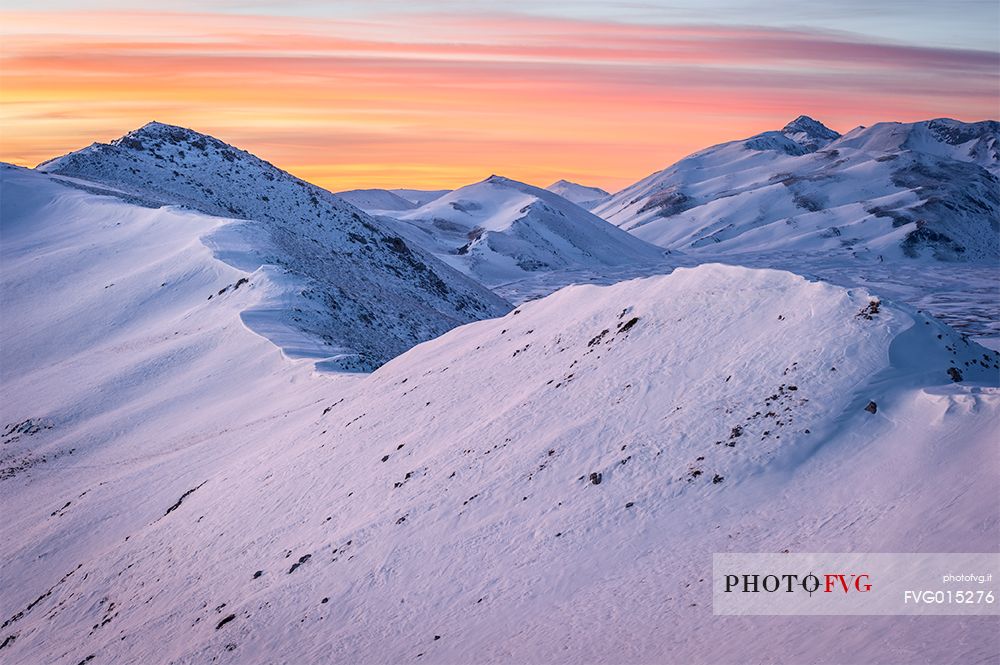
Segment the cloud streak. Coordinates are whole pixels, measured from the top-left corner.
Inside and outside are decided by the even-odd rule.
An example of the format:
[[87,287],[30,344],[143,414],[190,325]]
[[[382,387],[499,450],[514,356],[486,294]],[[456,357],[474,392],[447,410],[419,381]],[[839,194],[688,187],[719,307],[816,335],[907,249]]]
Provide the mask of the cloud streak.
[[627,25],[609,22],[518,16],[416,15],[357,20],[166,13],[8,13],[1,27],[4,137],[0,159],[30,164],[99,139],[109,139],[153,118],[209,131],[333,189],[368,185],[456,186],[494,171],[543,184],[562,176],[616,188],[703,146],[779,126],[799,113],[810,113],[841,129],[885,119],[912,120],[945,115],[971,120],[996,115],[1000,65],[996,52],[875,43],[842,33],[750,27]]

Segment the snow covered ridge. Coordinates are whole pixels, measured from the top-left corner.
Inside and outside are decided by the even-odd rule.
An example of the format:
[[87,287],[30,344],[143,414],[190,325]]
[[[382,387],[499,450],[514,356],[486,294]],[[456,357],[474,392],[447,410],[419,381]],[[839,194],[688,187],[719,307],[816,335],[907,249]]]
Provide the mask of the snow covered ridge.
[[410,202],[415,206],[419,207],[450,192],[452,190],[430,190],[408,189],[393,189],[388,191]]
[[544,188],[547,190],[559,195],[568,200],[588,210],[592,209],[610,197],[610,193],[600,188],[582,185],[562,179]]
[[996,120],[968,124],[946,118],[913,123],[883,123],[855,129],[843,136],[802,115],[780,130],[707,148],[623,190],[593,209],[596,214],[644,239],[664,247],[705,254],[781,251],[843,254],[862,258],[899,260],[926,256],[939,260],[996,261],[1000,256],[1000,127]]
[[376,189],[361,189],[341,191],[336,193],[338,197],[373,215],[390,214],[416,208],[447,194],[450,190],[431,190],[399,189],[391,190],[374,188]]
[[557,194],[501,176],[493,175],[483,181],[449,192],[416,209],[393,212],[386,210],[381,213],[394,218],[393,227],[416,243],[433,251],[439,258],[488,286],[493,286],[525,277],[533,273],[572,269],[604,269],[615,266],[638,266],[663,262],[663,251],[624,232]]
[[[198,406],[196,423],[177,418],[157,436],[168,450],[109,464],[115,453],[78,468],[0,483],[12,519],[0,522],[1,655],[12,662],[269,662],[458,663],[761,662],[780,644],[793,662],[866,662],[890,652],[901,662],[980,662],[992,656],[994,620],[975,621],[827,618],[820,639],[815,622],[712,616],[711,553],[769,551],[950,551],[989,551],[996,544],[997,524],[983,509],[995,495],[995,432],[1000,419],[999,358],[928,317],[858,289],[846,290],[779,271],[705,265],[607,287],[573,286],[496,318],[463,326],[405,352],[368,376],[291,377],[278,384],[262,359],[258,378],[239,363],[241,399],[258,405],[251,413],[209,400]],[[43,445],[77,433],[53,418],[54,427],[19,429],[20,445]],[[51,395],[17,403],[18,413],[42,421],[52,412],[24,410]],[[152,444],[140,436],[129,436],[117,453]],[[207,355],[222,363],[235,349],[220,343]],[[226,337],[241,346],[255,339],[233,328]],[[127,382],[82,376],[129,392]],[[183,335],[196,337],[200,321],[187,320]],[[122,511],[122,497],[144,497]]]
[[337,197],[367,212],[386,211],[399,211],[410,210],[417,207],[414,203],[388,190],[380,189],[359,189],[336,192]]
[[296,336],[294,355],[307,351],[327,368],[368,371],[419,342],[434,337],[457,325],[509,311],[509,305],[499,297],[410,244],[379,221],[320,188],[303,181],[246,152],[192,130],[153,122],[109,144],[98,144],[47,162],[37,168],[43,172],[102,185],[141,201],[184,206],[216,216],[246,220],[240,225],[223,231],[213,240],[218,256],[250,274],[261,269],[277,280],[296,285],[267,312],[246,322],[280,344]]

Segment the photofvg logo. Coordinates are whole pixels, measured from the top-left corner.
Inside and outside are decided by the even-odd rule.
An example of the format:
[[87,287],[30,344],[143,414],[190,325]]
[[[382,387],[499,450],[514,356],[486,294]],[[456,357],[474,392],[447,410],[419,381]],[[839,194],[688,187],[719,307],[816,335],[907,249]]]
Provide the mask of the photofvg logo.
[[1000,615],[997,583],[1000,579],[1000,553],[921,554],[821,553],[772,554],[718,553],[713,555],[713,612],[722,615]]
[[811,594],[817,592],[832,593],[841,590],[845,593],[853,591],[864,593],[871,591],[870,576],[866,573],[860,574],[828,573],[818,576],[811,572],[807,575],[785,574],[780,575],[770,574],[763,575],[755,574],[729,574],[725,576],[725,592],[758,593],[762,591],[770,593],[784,590],[787,594],[801,590]]

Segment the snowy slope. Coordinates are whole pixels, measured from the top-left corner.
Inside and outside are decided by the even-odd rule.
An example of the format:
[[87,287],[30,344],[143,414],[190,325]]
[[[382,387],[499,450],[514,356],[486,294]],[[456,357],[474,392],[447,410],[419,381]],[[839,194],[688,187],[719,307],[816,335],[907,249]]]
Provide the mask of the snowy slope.
[[[31,584],[66,573],[61,569],[77,557],[99,557],[148,521],[149,510],[169,500],[192,477],[221,470],[237,456],[251,451],[280,455],[287,405],[308,403],[310,392],[329,387],[308,359],[295,360],[249,328],[242,318],[290,297],[282,276],[263,268],[250,272],[218,258],[218,247],[236,248],[244,223],[172,207],[142,207],[61,184],[38,172],[0,166],[0,476],[3,534],[0,605],[5,626],[22,594],[11,587],[17,577]],[[0,663],[78,662],[84,659],[13,650],[4,629]],[[354,375],[337,374],[345,386]]]
[[546,190],[550,191],[586,209],[591,210],[611,196],[609,192],[596,187],[589,187],[562,179],[546,187]]
[[1000,125],[995,120],[969,124],[945,119],[906,124],[882,123],[853,131],[842,137],[810,118],[800,117],[781,130],[715,146],[694,154],[620,192],[593,210],[596,214],[646,240],[665,247],[709,255],[754,252],[838,253],[848,256],[894,258],[932,257],[944,260],[996,260],[1000,253]]
[[367,212],[376,211],[400,211],[414,209],[417,205],[390,191],[382,189],[355,189],[335,193],[338,197]]
[[398,221],[395,227],[402,235],[435,252],[441,259],[483,283],[491,286],[523,278],[535,273],[578,268],[602,268],[662,262],[662,251],[623,232],[558,195],[523,183],[494,175],[485,180],[450,192],[414,210],[390,214]]
[[294,353],[307,352],[330,369],[369,370],[417,343],[464,323],[508,311],[505,301],[440,262],[419,247],[413,247],[380,222],[328,193],[230,145],[190,130],[158,123],[151,123],[109,144],[97,144],[38,166],[43,172],[100,185],[126,193],[126,200],[147,205],[181,205],[212,215],[242,219],[245,223],[212,241],[219,244],[218,256],[247,273],[263,270],[293,285],[271,310],[257,315],[247,324],[282,346],[291,338]]
[[[5,197],[2,279],[5,313],[1,340],[4,424],[29,422],[4,439],[3,455],[41,458],[0,478],[5,517],[0,523],[0,657],[10,662],[325,662],[386,663],[773,662],[780,652],[796,663],[985,661],[993,656],[995,618],[743,619],[711,615],[712,551],[990,551],[1000,535],[995,514],[983,508],[996,496],[995,433],[1000,421],[996,356],[915,311],[884,302],[872,313],[872,296],[778,272],[709,265],[607,287],[575,286],[522,306],[504,317],[466,325],[412,349],[367,376],[310,374],[308,363],[289,362],[239,323],[239,313],[259,297],[256,280],[207,304],[202,295],[242,273],[217,261],[197,238],[227,222],[175,209],[144,209],[66,189],[49,219],[17,212],[51,205],[49,189],[32,187]],[[46,325],[60,337],[31,334]]]

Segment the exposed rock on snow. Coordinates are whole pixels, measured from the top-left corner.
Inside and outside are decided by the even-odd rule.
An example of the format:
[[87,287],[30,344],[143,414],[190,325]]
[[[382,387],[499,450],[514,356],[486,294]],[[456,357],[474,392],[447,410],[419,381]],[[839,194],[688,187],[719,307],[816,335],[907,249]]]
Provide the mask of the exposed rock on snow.
[[596,214],[644,239],[667,248],[712,255],[770,251],[835,253],[879,259],[930,257],[942,260],[996,260],[1000,253],[1000,125],[995,121],[967,123],[944,119],[905,124],[881,123],[841,135],[802,115],[781,130],[707,148],[619,192],[593,210]]
[[108,144],[98,144],[39,165],[41,171],[82,180],[92,190],[95,183],[151,205],[175,204],[214,215],[247,221],[218,230],[208,241],[221,259],[246,272],[265,275],[268,280],[282,284],[284,292],[264,308],[245,317],[247,325],[287,349],[290,355],[316,357],[324,368],[370,370],[417,343],[433,337],[457,325],[507,312],[508,305],[499,297],[451,269],[420,248],[410,245],[385,225],[320,188],[300,180],[254,156],[211,137],[181,127],[152,123]]
[[[721,617],[712,615],[711,554],[720,552],[991,551],[1000,537],[1000,517],[984,508],[996,499],[995,434],[1000,428],[1000,356],[920,311],[862,288],[842,288],[781,271],[709,264],[607,286],[573,285],[496,318],[456,324],[506,311],[504,303],[402,238],[420,237],[455,264],[485,280],[592,268],[605,274],[644,261],[662,269],[661,253],[554,194],[497,177],[417,205],[403,221],[380,220],[227,145],[179,128],[153,124],[108,146],[93,146],[45,165],[54,175],[0,167],[0,370],[0,506],[0,654],[6,662],[340,662],[393,663],[764,662],[780,647],[793,662],[838,663],[893,658],[906,663],[983,662],[994,656],[996,618],[822,617],[822,625],[779,617]],[[975,209],[997,154],[988,132],[947,121],[860,130],[841,137],[801,117],[780,131],[702,153],[634,202],[654,225],[718,204],[711,193],[724,184],[761,216],[761,174],[791,163],[844,164],[789,171],[769,183],[776,206],[793,205],[805,219],[843,207],[847,190],[879,198],[870,222],[891,224],[937,196]],[[969,254],[972,241],[929,223],[913,254]],[[736,249],[773,246],[774,238],[730,218],[717,244]],[[397,354],[370,374],[317,373],[313,359],[361,368]],[[907,222],[882,246],[873,234],[867,246],[906,253]],[[969,168],[968,200],[949,197],[947,180]],[[906,192],[878,196],[885,168],[911,165],[891,172]],[[786,246],[811,248],[819,225]],[[816,244],[862,232],[845,225]]]
[[[1,399],[10,422],[47,418],[54,426],[5,445],[3,455],[40,454],[77,446],[78,453],[0,481],[6,519],[0,522],[0,640],[10,662],[246,661],[457,662],[738,662],[766,660],[779,643],[799,662],[845,662],[874,644],[908,662],[981,661],[990,656],[994,623],[951,620],[825,619],[825,636],[851,625],[854,639],[818,639],[814,623],[758,616],[733,640],[742,620],[711,614],[711,553],[729,551],[945,551],[956,542],[973,551],[995,545],[998,525],[982,508],[995,492],[995,469],[981,461],[996,452],[998,356],[912,309],[884,300],[870,317],[857,316],[874,298],[862,289],[845,290],[783,272],[708,265],[607,287],[571,286],[499,318],[463,326],[403,353],[368,376],[317,375],[266,350],[267,341],[245,331],[237,315],[257,294],[257,280],[207,302],[202,295],[236,281],[240,271],[220,263],[195,239],[223,221],[176,209],[145,209],[59,187],[58,206],[74,205],[101,223],[5,215],[2,272],[7,311],[0,341],[5,377]],[[53,337],[25,334],[46,322]],[[964,381],[953,384],[946,370],[960,368]],[[880,403],[877,415],[863,413],[872,398]]]
[[450,192],[417,209],[394,214],[399,232],[415,242],[431,249],[444,261],[489,286],[522,278],[533,273],[579,268],[602,268],[639,265],[662,262],[663,251],[625,233],[554,193],[495,175],[483,181]]

